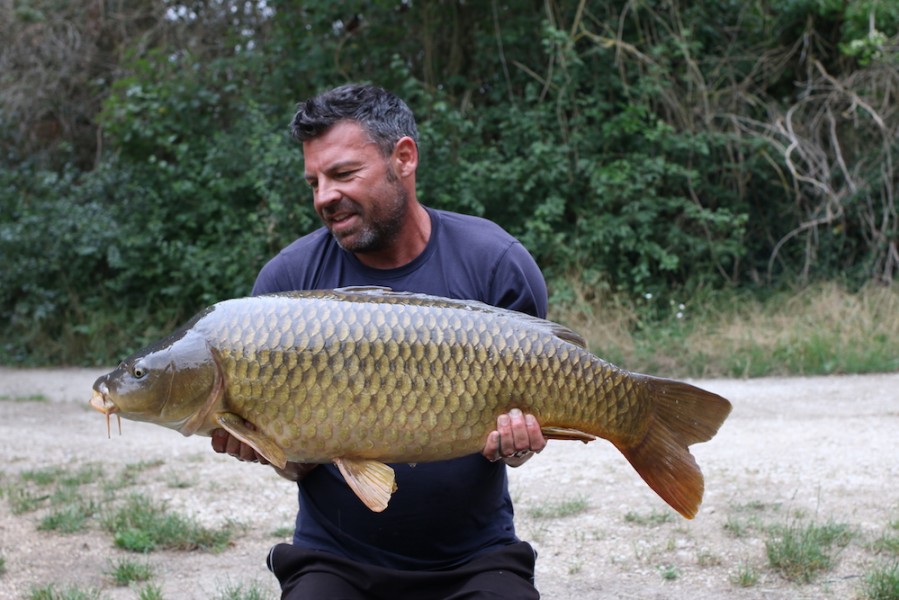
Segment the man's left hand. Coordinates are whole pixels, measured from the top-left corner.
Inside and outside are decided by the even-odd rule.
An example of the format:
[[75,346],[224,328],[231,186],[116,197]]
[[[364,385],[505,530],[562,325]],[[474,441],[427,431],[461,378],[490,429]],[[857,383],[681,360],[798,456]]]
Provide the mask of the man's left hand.
[[510,466],[517,467],[524,463],[535,453],[541,452],[546,445],[546,440],[543,435],[539,424],[533,415],[525,415],[517,408],[497,417],[497,429],[489,434],[482,454],[490,461],[496,461],[502,459]]

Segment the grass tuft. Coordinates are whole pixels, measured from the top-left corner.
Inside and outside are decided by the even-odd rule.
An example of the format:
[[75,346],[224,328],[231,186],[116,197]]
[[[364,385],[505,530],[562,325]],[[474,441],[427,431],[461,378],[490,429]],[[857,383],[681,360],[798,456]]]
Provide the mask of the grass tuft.
[[638,525],[650,527],[658,526],[670,522],[674,519],[673,513],[669,511],[654,511],[647,514],[641,514],[630,511],[625,514],[624,519],[626,522]]
[[295,530],[293,526],[283,526],[278,528],[271,532],[271,535],[276,538],[292,538]]
[[102,597],[99,591],[94,589],[83,590],[76,587],[69,587],[59,590],[52,584],[46,586],[37,588],[33,588],[28,596],[28,600],[98,600]]
[[585,512],[589,507],[587,500],[582,496],[578,496],[573,498],[547,504],[529,509],[527,514],[534,519],[556,519],[569,517]]
[[895,563],[890,566],[876,569],[865,577],[862,593],[865,600],[899,600],[899,563]]
[[662,577],[666,581],[674,581],[678,579],[680,575],[679,571],[673,566],[669,565],[659,567],[659,571]]
[[106,516],[104,520],[104,527],[113,534],[115,543],[119,547],[132,552],[146,553],[157,549],[186,550],[203,550],[213,552],[220,552],[230,545],[233,535],[233,527],[214,530],[203,527],[193,520],[178,514],[169,512],[165,503],[156,503],[151,499],[138,494],[133,494],[128,497],[123,505]]
[[162,600],[163,598],[161,585],[149,584],[142,588],[139,593],[138,600]]
[[5,491],[5,495],[11,511],[13,515],[19,515],[37,510],[44,502],[50,498],[50,495],[45,493],[36,493],[32,490],[26,487],[14,487],[10,486]]
[[893,534],[885,533],[872,544],[873,549],[877,552],[899,556],[899,536]]
[[153,576],[153,571],[149,564],[145,562],[138,562],[126,559],[120,560],[111,567],[109,574],[115,583],[120,586],[127,586],[135,582],[143,582],[148,580]]
[[266,600],[269,596],[256,581],[246,584],[230,584],[226,586],[214,596],[214,600]]
[[772,528],[772,538],[766,542],[766,551],[770,566],[791,582],[810,583],[818,573],[832,569],[834,562],[832,551],[834,544],[841,547],[847,545],[853,535],[849,525],[829,523],[822,526],[811,524],[803,526],[776,527]]
[[141,475],[146,471],[157,468],[163,465],[165,461],[159,460],[152,461],[142,461],[125,465],[117,476],[107,483],[107,487],[108,491],[115,491],[135,485],[139,480]]
[[80,501],[73,505],[64,506],[54,510],[49,514],[42,518],[37,528],[42,531],[54,531],[65,534],[77,533],[85,529],[89,519],[96,511],[96,506],[93,501],[87,500]]
[[48,401],[48,397],[42,394],[18,395],[13,396],[6,394],[0,395],[0,402],[23,403],[36,402],[36,403]]
[[751,565],[745,562],[740,564],[737,572],[732,575],[731,579],[731,583],[738,587],[747,588],[755,586],[759,580],[759,571]]
[[49,486],[53,484],[66,473],[65,469],[59,466],[55,466],[42,469],[23,471],[20,475],[20,479],[24,482],[29,482],[41,487]]

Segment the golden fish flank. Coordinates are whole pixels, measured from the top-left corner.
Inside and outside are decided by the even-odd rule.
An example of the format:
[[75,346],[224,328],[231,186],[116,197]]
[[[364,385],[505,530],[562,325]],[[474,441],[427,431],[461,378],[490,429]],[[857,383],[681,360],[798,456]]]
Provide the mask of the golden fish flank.
[[614,444],[655,491],[686,518],[696,514],[703,494],[703,477],[687,446],[711,439],[732,409],[728,400],[688,384],[624,371],[587,352],[582,337],[558,324],[475,302],[393,292],[380,288],[347,288],[234,299],[211,306],[166,338],[126,359],[118,368],[96,380],[91,405],[105,413],[156,423],[189,434],[207,435],[220,426],[253,447],[278,467],[289,461],[336,463],[352,488],[372,510],[384,510],[394,489],[392,470],[382,463],[442,460],[479,452],[499,415],[515,407],[535,415],[548,438],[588,441],[600,436]]

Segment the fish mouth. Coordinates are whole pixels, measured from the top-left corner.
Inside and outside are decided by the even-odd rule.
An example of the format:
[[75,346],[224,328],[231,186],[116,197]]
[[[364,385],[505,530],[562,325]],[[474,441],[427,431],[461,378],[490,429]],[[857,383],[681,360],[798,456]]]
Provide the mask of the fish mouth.
[[94,387],[92,396],[89,402],[89,405],[106,416],[107,431],[108,437],[111,437],[110,416],[115,413],[118,423],[119,434],[121,435],[121,417],[118,413],[120,409],[108,398],[108,390],[105,381],[99,383]]
[[90,406],[96,410],[108,416],[119,411],[118,407],[108,398],[108,389],[105,382],[101,382],[98,386],[93,389],[93,393],[89,403]]

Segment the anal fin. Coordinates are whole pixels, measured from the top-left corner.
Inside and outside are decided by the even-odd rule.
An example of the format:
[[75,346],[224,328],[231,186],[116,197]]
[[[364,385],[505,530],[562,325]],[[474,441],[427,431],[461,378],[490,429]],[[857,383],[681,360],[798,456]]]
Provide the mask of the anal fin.
[[395,482],[395,475],[393,469],[382,462],[366,459],[336,458],[334,461],[347,483],[365,505],[374,512],[381,512],[386,509],[392,494],[397,488]]
[[597,436],[576,429],[557,427],[542,427],[541,430],[546,439],[580,441],[586,443],[596,440]]

